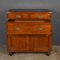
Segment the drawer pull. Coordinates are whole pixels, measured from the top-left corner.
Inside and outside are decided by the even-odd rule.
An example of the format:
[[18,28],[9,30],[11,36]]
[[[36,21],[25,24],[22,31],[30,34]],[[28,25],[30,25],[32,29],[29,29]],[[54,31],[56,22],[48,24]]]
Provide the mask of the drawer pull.
[[44,30],[44,28],[40,27],[39,26],[38,30]]
[[45,18],[42,16],[38,16],[38,18]]
[[20,30],[20,28],[18,27],[16,27],[15,30]]
[[20,15],[16,15],[16,18],[21,18],[21,16]]

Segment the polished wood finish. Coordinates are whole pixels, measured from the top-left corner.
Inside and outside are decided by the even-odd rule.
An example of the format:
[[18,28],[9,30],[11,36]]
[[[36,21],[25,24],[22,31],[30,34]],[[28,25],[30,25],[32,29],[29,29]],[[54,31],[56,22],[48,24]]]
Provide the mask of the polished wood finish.
[[7,14],[7,21],[8,19],[7,26],[7,51],[8,49],[9,53],[14,52],[45,52],[49,53],[52,49],[52,12],[51,12],[48,10],[38,11],[38,12],[34,10],[32,11],[27,10],[23,11],[24,10],[21,11],[17,10],[19,11],[13,10],[9,10]]
[[11,12],[6,16],[10,19],[28,19],[29,18],[29,14],[26,12],[12,12],[11,14]]
[[36,19],[51,19],[51,14],[47,12],[32,12],[31,14],[31,18]]
[[18,22],[20,23],[14,22],[16,23],[8,23],[8,27],[7,32],[9,34],[51,34],[52,33],[51,29],[51,27],[52,29],[51,24],[41,24],[38,22]]
[[8,13],[7,18],[12,19],[30,19],[28,18],[35,19],[51,19],[51,14],[47,12],[9,12],[9,15]]

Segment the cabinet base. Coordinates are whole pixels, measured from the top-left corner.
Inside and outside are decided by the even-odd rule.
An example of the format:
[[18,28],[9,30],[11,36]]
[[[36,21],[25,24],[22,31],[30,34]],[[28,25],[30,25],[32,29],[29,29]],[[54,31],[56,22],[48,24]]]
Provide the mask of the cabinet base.
[[[9,55],[11,56],[16,52],[9,52]],[[50,56],[50,52],[46,52],[46,55],[49,56]]]

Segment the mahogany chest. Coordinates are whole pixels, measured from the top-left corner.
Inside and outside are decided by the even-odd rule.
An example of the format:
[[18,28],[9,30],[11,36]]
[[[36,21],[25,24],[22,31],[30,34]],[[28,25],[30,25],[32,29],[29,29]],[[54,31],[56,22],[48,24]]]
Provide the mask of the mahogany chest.
[[52,12],[50,10],[46,9],[10,9],[9,11],[8,9],[7,16],[7,31],[6,29],[7,35],[7,49],[9,53],[9,55],[11,55],[15,52],[46,52],[48,56],[49,54],[50,56],[50,52],[52,49]]

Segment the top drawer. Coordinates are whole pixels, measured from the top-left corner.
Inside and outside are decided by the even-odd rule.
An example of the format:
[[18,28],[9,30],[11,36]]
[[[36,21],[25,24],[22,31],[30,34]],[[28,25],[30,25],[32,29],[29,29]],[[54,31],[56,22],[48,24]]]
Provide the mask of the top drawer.
[[[43,19],[47,20],[51,20],[52,16],[52,13],[51,15],[52,12],[8,12],[7,14],[7,18],[10,19],[20,19],[20,20],[24,19],[22,20],[26,19],[24,20],[31,19],[36,21],[39,20]],[[37,19],[38,20],[36,20],[36,19]]]
[[7,18],[10,19],[28,19],[29,18],[29,14],[26,12],[8,12],[7,14]]
[[51,12],[32,12],[31,14],[31,18],[34,19],[48,19],[46,20],[51,19],[52,15]]

